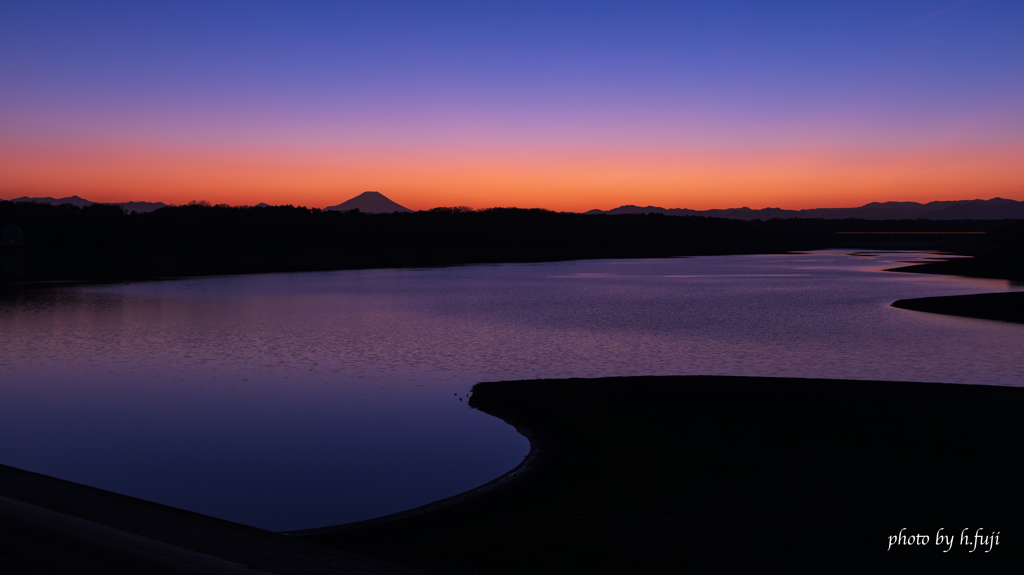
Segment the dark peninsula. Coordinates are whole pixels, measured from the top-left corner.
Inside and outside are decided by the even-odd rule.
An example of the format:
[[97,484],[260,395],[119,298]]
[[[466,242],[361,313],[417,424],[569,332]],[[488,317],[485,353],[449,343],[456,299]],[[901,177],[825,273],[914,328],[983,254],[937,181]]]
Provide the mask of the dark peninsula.
[[[527,462],[508,481],[445,506],[355,524],[280,535],[0,465],[0,569],[5,572],[152,573],[409,573],[419,569],[442,574],[561,573],[732,573],[777,570],[793,573],[1017,573],[1024,559],[1024,498],[1018,488],[1024,473],[1016,455],[1024,430],[1017,422],[1024,405],[1023,388],[926,383],[694,376],[670,376],[481,383],[474,387],[469,406],[501,418],[529,436],[533,448]],[[937,546],[936,533],[952,538]]]
[[[961,252],[972,257],[939,258],[934,262],[898,268],[889,271],[965,276],[981,278],[1005,279],[1018,284],[1024,280],[1024,221],[1017,221],[996,229],[983,241],[964,247]],[[1024,323],[1024,291],[1003,293],[975,294],[897,300],[892,306],[903,309],[975,318]]]
[[[293,534],[305,539],[349,551],[445,573],[737,573],[775,570],[796,573],[1014,572],[1024,560],[1024,498],[1016,487],[1024,478],[1024,469],[1014,455],[1024,436],[1016,422],[1024,403],[1024,388],[921,383],[689,376],[498,382],[475,385],[469,405],[502,418],[530,436],[533,464],[517,481],[447,507],[394,520]],[[888,544],[905,527],[904,534],[929,535],[929,545]],[[978,529],[981,534],[999,533],[999,544],[970,553]],[[948,554],[934,542],[938,529],[957,538]],[[971,546],[958,540],[963,529],[969,530]]]
[[1024,323],[1024,292],[1007,292],[1005,293],[993,293],[921,298],[898,300],[891,305],[898,308],[924,312],[944,314],[983,319],[987,319],[1020,323]]

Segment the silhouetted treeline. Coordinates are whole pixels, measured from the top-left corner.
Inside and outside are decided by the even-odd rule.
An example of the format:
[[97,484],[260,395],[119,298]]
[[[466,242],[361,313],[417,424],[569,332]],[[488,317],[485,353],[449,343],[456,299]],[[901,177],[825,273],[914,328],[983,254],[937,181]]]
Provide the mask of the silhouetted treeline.
[[[376,214],[328,211],[288,206],[264,207],[212,206],[204,202],[164,208],[148,213],[126,213],[116,206],[96,204],[83,208],[68,205],[0,202],[0,229],[14,223],[24,231],[24,280],[121,279],[184,275],[439,265],[463,263],[541,261],[595,258],[622,258],[777,252],[847,246],[860,240],[877,247],[886,242],[904,242],[907,238],[837,236],[836,231],[989,231],[987,236],[952,237],[955,246],[971,240],[980,246],[1002,234],[1020,238],[1020,224],[1004,221],[948,221],[912,220],[895,221],[784,219],[746,221],[695,216],[637,215],[584,215],[536,209],[497,208],[482,210],[443,208],[412,213]],[[909,239],[936,242],[935,238]]]

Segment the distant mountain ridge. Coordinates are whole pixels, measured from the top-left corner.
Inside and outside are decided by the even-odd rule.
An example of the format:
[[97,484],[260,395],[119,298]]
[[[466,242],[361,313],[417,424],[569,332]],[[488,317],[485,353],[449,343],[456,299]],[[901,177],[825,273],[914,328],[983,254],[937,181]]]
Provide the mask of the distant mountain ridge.
[[[97,203],[82,198],[76,195],[62,198],[44,197],[31,198],[27,196],[11,199],[5,201],[18,202],[25,202],[44,203],[54,205],[71,204],[81,208]],[[127,212],[135,211],[141,213],[150,212],[168,205],[161,202],[129,201],[131,202],[110,203],[109,205],[116,205],[120,206]]]
[[367,191],[338,205],[325,207],[323,211],[349,211],[357,208],[360,212],[375,213],[411,212],[413,211],[394,202],[378,192],[374,191]]
[[[368,213],[412,212],[413,211],[393,201],[376,191],[367,191],[340,204],[324,208],[325,211],[349,211],[355,209]],[[70,204],[81,208],[97,203],[75,195],[63,198],[43,197],[32,197],[24,196],[7,200],[13,202],[30,202],[54,205]],[[169,205],[162,202],[131,201],[133,202],[108,203],[108,205],[119,205],[127,212],[135,211],[141,213],[153,211]],[[253,207],[271,207],[267,204],[262,202]]]
[[968,219],[1024,219],[1024,201],[998,198],[987,200],[934,201],[924,204],[913,202],[873,202],[860,207],[846,208],[817,208],[798,210],[789,210],[777,208],[751,209],[747,207],[726,209],[694,210],[683,208],[640,207],[633,205],[627,205],[609,210],[590,210],[585,214],[626,214],[657,213],[680,216],[692,215],[746,220],[780,218],[812,218],[835,219],[855,218],[873,220],[906,219],[953,220]]
[[[695,210],[684,208],[641,207],[633,205],[625,205],[609,210],[590,209],[586,214],[628,214],[659,213],[678,216],[702,216],[746,220],[780,218],[812,218],[835,219],[855,218],[873,220],[904,219],[952,220],[969,219],[987,220],[1006,219],[1024,219],[1024,201],[998,198],[986,200],[933,201],[925,204],[914,202],[873,202],[859,207],[843,208],[816,208],[797,210],[789,210],[778,208],[752,209],[748,207],[704,210]],[[348,211],[355,209],[368,213],[413,212],[376,191],[368,191],[337,205],[326,207],[325,211]],[[46,203],[52,205],[71,204],[81,208],[97,203],[75,195],[63,198],[23,196],[5,201]],[[169,205],[162,202],[133,201],[108,204],[121,206],[126,212],[150,212]],[[268,207],[264,202],[254,207]]]

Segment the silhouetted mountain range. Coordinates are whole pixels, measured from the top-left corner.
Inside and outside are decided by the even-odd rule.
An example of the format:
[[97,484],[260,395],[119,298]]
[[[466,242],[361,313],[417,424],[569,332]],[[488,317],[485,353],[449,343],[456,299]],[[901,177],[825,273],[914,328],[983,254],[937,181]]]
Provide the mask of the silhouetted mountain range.
[[379,213],[410,212],[413,211],[392,201],[379,192],[373,191],[367,191],[359,195],[340,204],[324,208],[324,211],[348,211],[356,209],[366,213]]
[[[12,202],[28,202],[48,204],[55,206],[65,204],[71,204],[80,208],[92,205],[96,203],[75,195],[63,198],[43,197],[32,198],[25,196],[8,200]],[[150,212],[168,205],[161,202],[132,201],[128,202],[115,203],[109,204],[119,206],[129,213],[133,211],[140,213]]]
[[[1024,202],[1010,199],[994,198],[989,200],[936,201],[923,204],[915,202],[873,202],[860,207],[842,208],[817,208],[798,210],[775,208],[753,209],[747,207],[722,209],[698,210],[683,208],[641,207],[633,205],[625,205],[609,210],[590,210],[585,214],[660,214],[678,216],[699,216],[745,220],[768,220],[774,218],[800,218],[890,220],[923,219],[934,220],[973,220],[1024,219]],[[376,191],[368,191],[337,205],[326,207],[323,211],[348,211],[356,209],[364,213],[376,213],[413,212]],[[8,200],[12,202],[30,202],[54,205],[69,204],[82,208],[96,203],[75,195],[63,198],[41,197],[32,198],[25,196]],[[127,212],[148,213],[169,205],[162,202],[133,201],[107,204],[120,206]],[[260,203],[254,207],[269,207],[267,203]]]
[[812,218],[835,219],[857,218],[872,220],[928,219],[933,220],[988,219],[1015,219],[1024,218],[1024,202],[999,198],[987,200],[935,201],[924,204],[913,202],[873,202],[860,207],[848,208],[820,208],[797,210],[789,210],[777,208],[751,209],[747,207],[726,209],[696,210],[681,208],[642,207],[627,205],[609,210],[590,210],[585,214],[629,214],[656,213],[679,216],[705,216],[746,220],[780,218]]

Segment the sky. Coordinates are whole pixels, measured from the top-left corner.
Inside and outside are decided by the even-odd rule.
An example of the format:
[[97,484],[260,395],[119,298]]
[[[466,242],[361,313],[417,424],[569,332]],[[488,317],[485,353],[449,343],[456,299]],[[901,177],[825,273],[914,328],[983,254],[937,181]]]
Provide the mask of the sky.
[[413,210],[439,206],[518,207],[578,211],[629,204],[698,209],[847,207],[875,201],[929,201],[1002,197],[1024,201],[1024,3],[1019,0],[701,0],[666,2],[542,2],[177,0],[173,2],[6,0],[0,4],[0,198],[78,195],[97,202],[139,201],[288,204],[325,208],[372,189]]

